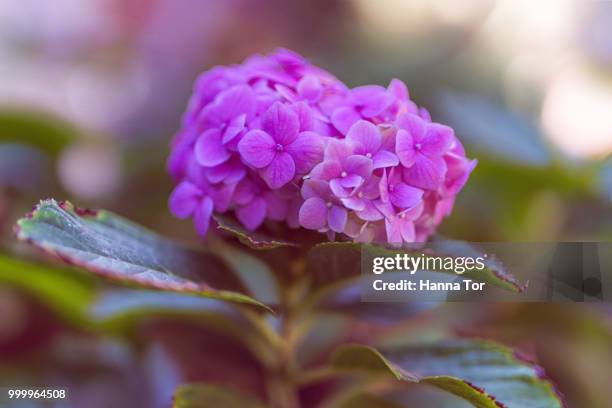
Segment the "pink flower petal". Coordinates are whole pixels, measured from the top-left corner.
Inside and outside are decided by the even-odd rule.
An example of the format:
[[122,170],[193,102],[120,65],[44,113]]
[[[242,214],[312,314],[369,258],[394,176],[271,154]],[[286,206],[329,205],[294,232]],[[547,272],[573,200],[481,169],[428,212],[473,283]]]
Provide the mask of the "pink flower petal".
[[278,102],[275,103],[267,110],[262,119],[262,129],[272,137],[275,142],[285,146],[291,143],[297,138],[299,130],[299,120],[297,114],[288,107]]
[[404,82],[398,79],[392,79],[387,89],[393,96],[401,100],[407,100],[409,97],[408,90]]
[[339,206],[332,206],[329,210],[327,220],[329,228],[333,231],[339,233],[343,232],[347,222],[348,215],[347,210]]
[[313,132],[302,132],[295,141],[286,147],[286,151],[293,157],[297,173],[302,174],[306,173],[310,170],[323,159],[323,155],[324,147],[322,137]]
[[259,197],[255,197],[250,203],[244,206],[241,206],[236,209],[236,215],[238,219],[243,225],[246,229],[252,231],[258,228],[263,222],[265,218],[266,214],[266,202],[263,198]]
[[234,139],[244,129],[246,120],[246,114],[242,114],[233,119],[228,125],[228,126],[224,132],[222,140],[222,144],[226,144]]
[[310,75],[306,75],[298,82],[297,87],[298,94],[305,99],[313,102],[319,99],[321,95],[322,91],[322,87],[320,82],[316,76]]
[[373,155],[379,150],[381,143],[381,135],[377,126],[370,122],[363,120],[359,120],[351,126],[346,136],[346,139],[357,144],[358,148],[355,152],[364,155],[368,154]]
[[410,133],[404,129],[400,129],[397,133],[396,138],[396,154],[403,166],[408,167],[412,166],[416,158],[417,152],[414,146],[414,139]]
[[338,178],[334,179],[333,179],[329,182],[329,186],[334,195],[339,198],[345,198],[350,196],[350,190],[347,188],[343,187],[341,183],[342,179]]
[[352,197],[342,198],[341,201],[344,205],[346,207],[349,209],[356,211],[361,211],[365,209],[365,200],[362,199],[354,196],[350,196]]
[[403,218],[399,224],[399,227],[402,239],[406,242],[414,242],[416,234],[415,233],[415,227],[413,222]]
[[422,145],[421,152],[426,155],[431,156],[438,155],[442,155],[448,151],[453,144],[454,134],[453,130],[447,126],[436,124],[430,124],[422,141]]
[[385,220],[385,227],[386,231],[387,239],[389,243],[402,243],[402,237],[399,223],[389,220],[387,217]]
[[420,142],[425,135],[426,130],[427,122],[415,114],[405,113],[400,115],[396,121],[396,125],[401,129],[406,130],[412,137],[415,143]]
[[229,159],[230,154],[222,142],[222,133],[217,129],[210,129],[203,132],[199,137],[196,142],[194,150],[196,159],[200,165],[207,167],[211,167],[219,165]]
[[446,164],[442,157],[432,158],[419,154],[413,166],[404,170],[404,179],[406,183],[427,190],[435,190],[442,184],[446,170]]
[[356,188],[362,185],[363,181],[364,181],[363,177],[360,176],[355,174],[349,174],[346,176],[338,179],[341,186],[345,188]]
[[260,170],[260,175],[271,189],[278,189],[292,180],[295,175],[295,164],[294,160],[289,153],[281,152],[275,156],[268,166]]
[[327,223],[327,215],[328,209],[325,201],[317,197],[310,197],[302,205],[299,211],[299,222],[302,227],[313,230],[319,230],[325,227]]
[[301,194],[304,199],[307,199],[313,197],[318,197],[328,202],[331,198],[331,194],[328,182],[321,180],[312,179],[308,179],[302,184]]
[[366,178],[370,176],[372,172],[372,168],[373,164],[372,160],[364,156],[356,155],[352,155],[347,158],[345,164],[344,169],[347,173],[351,174],[355,174],[360,176]]
[[342,133],[346,134],[352,125],[356,122],[362,118],[353,108],[346,107],[342,107],[335,110],[334,111],[331,117],[331,121],[335,128]]
[[238,145],[238,150],[243,159],[250,165],[256,168],[263,168],[269,165],[276,156],[276,143],[268,133],[260,130],[252,130],[247,133],[240,141]]
[[207,180],[213,183],[219,183],[223,181],[229,184],[239,182],[245,176],[246,172],[245,166],[238,160],[233,158],[217,166],[210,168],[206,173]]
[[187,181],[183,181],[174,188],[169,198],[169,209],[174,216],[181,219],[185,219],[192,215],[200,201],[202,194],[201,190],[191,183]]
[[390,167],[397,166],[400,162],[397,156],[393,153],[389,151],[384,150],[380,150],[379,152],[375,154],[372,158],[373,164],[373,169],[384,168]]
[[391,203],[397,207],[402,209],[411,208],[420,202],[424,193],[423,190],[410,186],[404,183],[399,183],[393,186],[393,191],[390,192],[389,196]]
[[357,217],[365,221],[376,221],[381,220],[385,217],[383,215],[376,207],[372,202],[368,200],[364,200],[364,209],[360,211],[356,212]]
[[194,213],[194,225],[197,233],[201,236],[205,236],[207,232],[209,227],[210,219],[213,209],[213,200],[209,197],[204,197],[201,202],[196,209]]

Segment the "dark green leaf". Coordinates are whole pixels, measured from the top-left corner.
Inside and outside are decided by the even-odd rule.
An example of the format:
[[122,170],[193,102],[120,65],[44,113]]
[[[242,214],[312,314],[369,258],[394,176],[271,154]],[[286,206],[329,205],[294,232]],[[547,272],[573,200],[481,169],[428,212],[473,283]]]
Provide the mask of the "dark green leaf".
[[340,347],[332,357],[332,365],[340,371],[387,375],[402,381],[426,384],[439,388],[464,399],[479,408],[497,408],[501,407],[516,408],[530,407],[537,408],[562,407],[563,403],[550,382],[544,377],[541,369],[520,359],[509,349],[492,342],[464,340],[450,340],[431,344],[403,346],[395,346],[377,349],[359,345],[348,345]]
[[254,249],[263,250],[267,250],[281,247],[292,246],[298,246],[298,244],[291,242],[277,239],[260,232],[253,232],[245,230],[233,217],[217,214],[213,216],[218,225],[218,228],[233,235],[238,238],[240,242]]
[[231,388],[219,385],[197,383],[195,384],[188,384],[179,386],[175,392],[174,399],[173,408],[200,408],[219,407],[262,408],[266,407],[256,399]]
[[206,297],[257,305],[265,307],[262,303],[248,296],[243,285],[226,263],[213,254],[184,247],[109,212],[78,209],[67,202],[58,203],[54,200],[44,200],[27,217],[19,220],[16,229],[17,237],[67,262],[87,269],[98,275],[123,283],[154,289],[191,293]]

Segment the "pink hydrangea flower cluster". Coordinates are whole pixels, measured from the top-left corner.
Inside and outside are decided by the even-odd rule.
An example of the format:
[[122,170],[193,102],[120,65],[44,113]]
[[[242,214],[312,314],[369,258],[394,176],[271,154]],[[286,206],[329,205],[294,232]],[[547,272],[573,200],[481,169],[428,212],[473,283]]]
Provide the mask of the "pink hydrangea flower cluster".
[[173,141],[167,169],[177,184],[169,199],[170,210],[177,218],[192,218],[198,233],[203,236],[207,231],[212,213],[232,211],[246,229],[255,230],[267,220],[286,222],[292,228],[300,227],[325,233],[333,240],[337,234],[362,242],[424,242],[452,208],[457,195],[477,162],[466,158],[464,149],[451,128],[432,121],[428,112],[411,101],[404,83],[395,79],[387,87],[368,85],[350,89],[328,72],[312,65],[295,53],[282,49],[268,56],[253,56],[240,65],[213,68],[199,77],[179,132]]

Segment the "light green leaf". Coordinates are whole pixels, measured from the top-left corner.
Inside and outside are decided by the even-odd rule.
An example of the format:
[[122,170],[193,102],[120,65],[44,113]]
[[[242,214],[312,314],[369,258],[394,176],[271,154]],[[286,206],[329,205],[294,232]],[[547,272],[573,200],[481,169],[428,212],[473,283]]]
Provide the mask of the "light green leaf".
[[559,408],[564,405],[551,383],[544,377],[541,369],[518,358],[510,349],[491,342],[466,340],[449,340],[431,344],[389,347],[377,349],[360,345],[345,345],[336,350],[332,358],[332,366],[342,372],[360,372],[375,375],[387,375],[398,380],[431,385],[462,398],[478,408],[497,408],[501,406],[509,408]]

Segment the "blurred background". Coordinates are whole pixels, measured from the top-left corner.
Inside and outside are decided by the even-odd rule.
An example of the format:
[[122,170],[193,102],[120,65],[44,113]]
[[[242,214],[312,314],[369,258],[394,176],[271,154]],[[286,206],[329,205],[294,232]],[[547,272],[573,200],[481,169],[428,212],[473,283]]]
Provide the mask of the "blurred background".
[[[130,352],[120,343],[66,335],[65,322],[52,295],[43,302],[27,277],[15,277],[15,270],[26,271],[17,261],[25,252],[12,238],[12,224],[42,198],[68,199],[80,205],[107,208],[178,239],[195,240],[190,223],[173,220],[165,207],[171,185],[164,168],[170,138],[177,129],[197,74],[218,64],[238,63],[253,53],[267,53],[279,45],[297,51],[352,86],[373,83],[384,85],[394,76],[407,82],[412,99],[432,112],[433,119],[453,126],[470,156],[480,161],[459,199],[454,214],[442,224],[443,235],[475,241],[606,241],[612,239],[612,2],[576,0],[292,0],[86,0],[4,0],[0,2],[0,256],[6,264],[0,270],[0,379],[30,374],[21,369],[31,363],[49,375],[72,375],[54,373],[52,361],[40,368],[31,353],[51,341],[59,359],[70,359],[66,349],[94,356],[90,362],[101,375],[83,390],[106,396],[107,386],[129,387],[118,373],[130,373]],[[577,307],[560,310],[548,307],[539,311],[552,327],[525,332],[555,339],[556,352],[581,363],[562,364],[549,354],[553,375],[569,392],[570,402],[581,401],[589,407],[605,406],[606,385],[592,381],[585,385],[584,376],[612,379],[611,336],[596,348],[590,343],[595,332],[578,324],[587,320],[610,336],[610,309],[591,313]],[[523,309],[509,307],[501,312],[508,327],[516,328]],[[576,325],[562,326],[559,316],[576,316]],[[519,343],[525,339],[509,336],[503,340]],[[150,358],[160,364],[153,348]],[[6,364],[5,355],[17,360]]]

